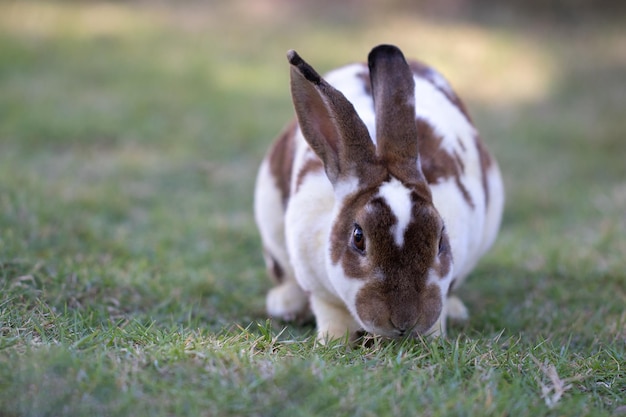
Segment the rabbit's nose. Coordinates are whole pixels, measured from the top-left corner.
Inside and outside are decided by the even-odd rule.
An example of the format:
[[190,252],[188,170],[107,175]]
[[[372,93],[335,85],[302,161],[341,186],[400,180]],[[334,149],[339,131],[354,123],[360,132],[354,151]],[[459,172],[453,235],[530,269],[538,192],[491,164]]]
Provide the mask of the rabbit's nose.
[[416,319],[400,319],[392,317],[390,321],[396,333],[401,337],[405,335],[408,332],[415,327],[416,323]]
[[419,313],[416,305],[408,300],[399,300],[400,302],[398,306],[390,311],[389,320],[395,331],[402,335],[412,330],[416,326]]

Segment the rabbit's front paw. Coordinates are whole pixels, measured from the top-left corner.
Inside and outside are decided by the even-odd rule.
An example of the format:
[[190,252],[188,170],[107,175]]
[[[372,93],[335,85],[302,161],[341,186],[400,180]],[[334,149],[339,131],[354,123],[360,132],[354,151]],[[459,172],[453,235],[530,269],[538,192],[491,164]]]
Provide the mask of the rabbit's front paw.
[[267,294],[266,303],[268,314],[272,317],[287,321],[293,321],[304,316],[308,315],[308,295],[294,282],[287,282],[271,289]]
[[467,309],[464,304],[457,296],[452,295],[447,298],[446,313],[447,317],[453,320],[458,321],[466,321],[469,317],[469,313]]

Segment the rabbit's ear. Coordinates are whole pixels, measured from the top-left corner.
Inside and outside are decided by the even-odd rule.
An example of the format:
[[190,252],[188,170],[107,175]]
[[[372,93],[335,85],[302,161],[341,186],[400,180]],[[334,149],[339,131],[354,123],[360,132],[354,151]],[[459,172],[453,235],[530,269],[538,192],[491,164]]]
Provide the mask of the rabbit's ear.
[[415,112],[415,84],[412,71],[399,48],[392,45],[379,45],[370,52],[368,59],[376,118],[376,139],[379,156],[393,175],[407,182],[424,182],[425,178],[422,172],[419,160],[418,143],[418,136]]
[[352,104],[347,100],[343,94],[330,85],[308,64],[292,49],[287,55],[291,66],[291,89],[293,101],[299,124],[305,138],[311,147],[323,162],[328,177],[333,184],[352,176],[362,178],[376,158],[375,147],[363,122],[357,114]]

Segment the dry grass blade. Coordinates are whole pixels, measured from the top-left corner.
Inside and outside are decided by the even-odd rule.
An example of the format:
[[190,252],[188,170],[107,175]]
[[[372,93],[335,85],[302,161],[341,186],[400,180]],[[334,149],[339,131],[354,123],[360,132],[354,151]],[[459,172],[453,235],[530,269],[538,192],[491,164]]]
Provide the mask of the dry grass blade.
[[549,409],[554,408],[561,399],[566,391],[570,390],[572,386],[571,382],[579,381],[585,378],[588,375],[576,375],[572,377],[562,379],[559,376],[555,366],[547,362],[543,363],[531,355],[532,359],[539,368],[543,374],[544,378],[538,380],[541,390],[541,395]]

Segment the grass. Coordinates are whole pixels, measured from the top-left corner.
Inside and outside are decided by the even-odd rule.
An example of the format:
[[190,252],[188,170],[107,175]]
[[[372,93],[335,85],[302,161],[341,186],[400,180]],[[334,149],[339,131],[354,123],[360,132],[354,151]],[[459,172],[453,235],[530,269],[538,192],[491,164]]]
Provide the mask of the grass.
[[[302,415],[548,416],[555,415],[613,416],[626,414],[626,242],[625,85],[626,35],[623,16],[566,22],[499,15],[425,15],[400,4],[384,10],[373,1],[358,10],[349,5],[319,10],[300,2],[273,8],[274,2],[186,3],[178,8],[160,3],[16,2],[0,3],[0,416],[119,415]],[[408,52],[440,67],[467,102],[487,143],[497,156],[505,176],[508,199],[501,235],[492,252],[483,260],[460,293],[473,314],[468,324],[453,326],[448,340],[384,341],[374,339],[351,350],[338,343],[323,347],[313,344],[313,328],[266,321],[263,296],[268,287],[251,210],[255,170],[270,141],[292,115],[284,52],[293,47],[321,70],[364,58],[371,45],[394,41]]]

